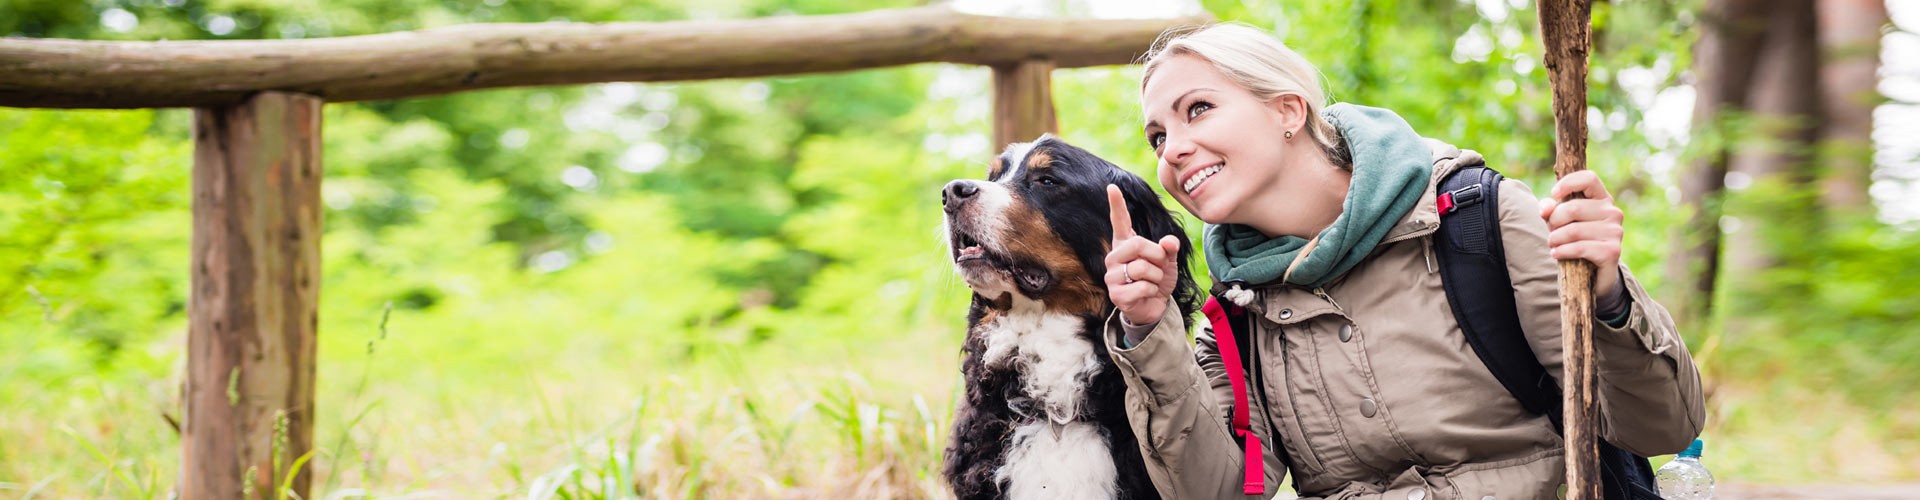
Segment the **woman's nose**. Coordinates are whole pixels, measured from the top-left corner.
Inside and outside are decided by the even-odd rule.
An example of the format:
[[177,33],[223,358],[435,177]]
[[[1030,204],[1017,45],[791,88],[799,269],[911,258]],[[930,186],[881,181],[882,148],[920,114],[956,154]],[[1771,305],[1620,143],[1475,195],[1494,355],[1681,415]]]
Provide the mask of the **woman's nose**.
[[1182,136],[1176,136],[1169,134],[1165,139],[1162,150],[1162,159],[1172,165],[1179,165],[1185,162],[1187,158],[1193,154],[1196,148],[1195,144]]

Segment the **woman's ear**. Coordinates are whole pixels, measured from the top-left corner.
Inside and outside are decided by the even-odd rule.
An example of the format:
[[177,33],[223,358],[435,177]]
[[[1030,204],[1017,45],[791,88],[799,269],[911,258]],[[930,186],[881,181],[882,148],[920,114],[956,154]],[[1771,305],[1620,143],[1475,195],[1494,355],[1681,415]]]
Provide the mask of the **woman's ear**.
[[1292,131],[1296,135],[1302,135],[1307,121],[1308,107],[1301,95],[1292,93],[1287,93],[1276,97],[1266,103],[1278,114],[1279,124],[1282,131]]

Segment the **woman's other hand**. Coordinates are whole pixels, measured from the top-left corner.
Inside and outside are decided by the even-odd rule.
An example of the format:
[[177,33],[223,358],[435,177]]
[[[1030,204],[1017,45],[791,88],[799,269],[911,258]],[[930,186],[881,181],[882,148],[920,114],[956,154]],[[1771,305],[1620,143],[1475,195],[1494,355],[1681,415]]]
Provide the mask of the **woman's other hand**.
[[[1618,268],[1622,245],[1624,213],[1616,205],[1598,175],[1590,171],[1579,171],[1563,177],[1553,185],[1549,198],[1540,199],[1540,214],[1549,227],[1548,241],[1551,256],[1557,259],[1579,259],[1593,263],[1597,271],[1594,277],[1593,290],[1597,297],[1608,297],[1618,293],[1621,283]],[[1581,194],[1585,198],[1556,202],[1575,193]]]
[[1178,278],[1177,258],[1180,247],[1180,241],[1173,235],[1166,235],[1156,243],[1134,233],[1129,212],[1119,188],[1108,184],[1107,191],[1113,235],[1111,248],[1104,261],[1106,268],[1104,279],[1110,299],[1121,312],[1127,322],[1136,325],[1157,324],[1168,304]]

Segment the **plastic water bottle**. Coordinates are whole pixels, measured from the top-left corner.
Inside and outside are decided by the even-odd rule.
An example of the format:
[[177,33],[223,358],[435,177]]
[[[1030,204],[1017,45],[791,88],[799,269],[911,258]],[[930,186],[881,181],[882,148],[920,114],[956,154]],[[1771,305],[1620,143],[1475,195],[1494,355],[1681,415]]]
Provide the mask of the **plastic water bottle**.
[[1696,438],[1686,450],[1677,455],[1675,459],[1661,467],[1656,473],[1657,484],[1663,498],[1667,500],[1710,500],[1714,498],[1714,477],[1699,460],[1704,446],[1704,442]]

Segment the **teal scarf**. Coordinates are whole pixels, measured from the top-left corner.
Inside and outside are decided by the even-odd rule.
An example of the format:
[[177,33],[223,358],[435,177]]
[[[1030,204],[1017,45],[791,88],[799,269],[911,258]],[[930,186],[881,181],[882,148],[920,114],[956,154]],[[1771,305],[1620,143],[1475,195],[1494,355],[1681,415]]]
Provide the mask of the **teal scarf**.
[[1319,234],[1313,249],[1306,248],[1310,240],[1293,236],[1269,238],[1247,225],[1205,225],[1203,236],[1205,258],[1215,281],[1240,281],[1257,285],[1280,281],[1284,274],[1287,283],[1308,287],[1320,287],[1344,275],[1366,257],[1397,222],[1416,205],[1427,189],[1432,171],[1430,150],[1407,122],[1389,110],[1341,103],[1329,106],[1322,115],[1338,129],[1353,158],[1352,181],[1338,218]]

